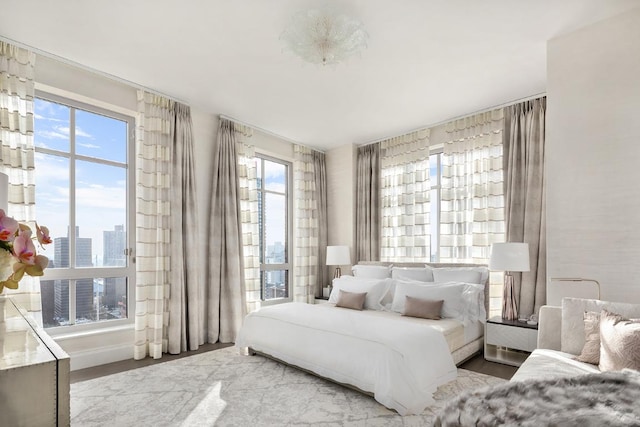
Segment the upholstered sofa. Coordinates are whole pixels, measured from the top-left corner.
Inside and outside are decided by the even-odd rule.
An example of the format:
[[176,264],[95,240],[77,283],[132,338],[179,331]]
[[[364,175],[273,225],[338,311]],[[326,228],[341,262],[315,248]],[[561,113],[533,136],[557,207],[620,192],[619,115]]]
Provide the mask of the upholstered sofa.
[[588,299],[564,298],[561,307],[549,306],[542,306],[539,315],[539,324],[537,349],[525,360],[510,381],[521,381],[529,379],[542,379],[564,377],[600,372],[598,365],[582,362],[574,359],[580,355],[585,344],[584,312],[599,312],[604,309],[619,314],[628,318],[640,318],[640,304],[631,304]]

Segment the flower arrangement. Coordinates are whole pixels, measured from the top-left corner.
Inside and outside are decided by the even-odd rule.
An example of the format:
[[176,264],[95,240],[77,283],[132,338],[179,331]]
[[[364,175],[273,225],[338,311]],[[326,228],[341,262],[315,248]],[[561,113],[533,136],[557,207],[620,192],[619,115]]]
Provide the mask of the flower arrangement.
[[2,293],[5,287],[11,289],[17,289],[19,282],[23,277],[25,273],[31,276],[42,276],[49,261],[46,256],[37,254],[34,239],[37,239],[41,248],[52,242],[48,228],[43,226],[39,226],[36,222],[36,236],[32,238],[32,231],[30,227],[24,223],[20,223],[13,218],[6,215],[4,210],[0,209],[0,257],[5,261],[2,263],[11,268],[8,278],[4,279],[3,269],[0,269],[0,293]]

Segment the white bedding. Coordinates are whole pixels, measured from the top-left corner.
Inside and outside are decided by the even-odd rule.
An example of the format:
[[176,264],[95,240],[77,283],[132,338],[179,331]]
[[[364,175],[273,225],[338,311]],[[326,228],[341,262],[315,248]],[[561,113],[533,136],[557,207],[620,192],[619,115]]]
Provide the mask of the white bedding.
[[457,371],[443,333],[436,329],[417,322],[408,322],[400,316],[380,316],[378,311],[359,311],[337,308],[327,304],[313,305],[301,303],[288,303],[263,308],[247,315],[235,343],[240,348],[248,347],[338,382],[349,384],[367,392],[372,392],[377,401],[402,415],[421,413],[427,405],[433,401],[433,394],[439,386],[456,378]]

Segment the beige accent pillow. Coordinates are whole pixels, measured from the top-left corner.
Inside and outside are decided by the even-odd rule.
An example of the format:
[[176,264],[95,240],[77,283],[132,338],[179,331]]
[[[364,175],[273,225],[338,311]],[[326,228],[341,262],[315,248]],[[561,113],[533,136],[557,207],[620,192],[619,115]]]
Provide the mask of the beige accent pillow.
[[340,307],[357,310],[363,310],[365,300],[367,293],[365,292],[361,293],[349,292],[341,290],[340,289],[338,299],[336,303],[336,307]]
[[585,343],[580,355],[575,358],[575,360],[596,365],[598,365],[600,361],[600,347],[601,343],[600,338],[600,312],[585,311],[583,316],[584,324]]
[[640,319],[627,319],[620,315],[602,310],[600,317],[600,338],[601,342],[599,367],[601,371],[617,371],[627,368],[640,370]]
[[405,296],[405,306],[402,315],[406,316],[437,320],[441,320],[441,313],[444,302],[444,300],[433,300],[417,298],[409,296]]

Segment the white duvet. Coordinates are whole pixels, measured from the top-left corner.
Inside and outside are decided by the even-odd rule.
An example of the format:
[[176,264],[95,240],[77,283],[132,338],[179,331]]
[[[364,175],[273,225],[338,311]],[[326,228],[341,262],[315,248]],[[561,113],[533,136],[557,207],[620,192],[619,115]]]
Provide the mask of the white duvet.
[[433,394],[439,386],[456,378],[457,371],[443,334],[434,328],[397,319],[377,316],[361,311],[338,308],[328,304],[315,305],[300,303],[288,303],[263,308],[247,315],[236,340],[236,345],[241,348],[249,347],[332,380],[352,385],[364,391],[373,393],[376,400],[385,406],[395,410],[401,415],[421,413],[433,400]]

